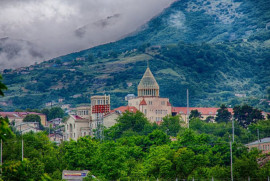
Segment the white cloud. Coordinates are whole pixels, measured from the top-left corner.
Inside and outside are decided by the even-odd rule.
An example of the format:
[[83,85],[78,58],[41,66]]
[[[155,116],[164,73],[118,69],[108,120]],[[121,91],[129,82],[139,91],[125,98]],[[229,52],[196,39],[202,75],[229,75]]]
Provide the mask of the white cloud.
[[[8,0],[1,0],[0,5],[1,9],[0,14],[0,38],[7,37],[18,39],[26,40],[31,42],[42,49],[45,60],[46,59],[77,51],[108,42],[114,41],[127,34],[132,32],[145,23],[175,0],[87,0],[82,0],[78,1],[70,0]],[[11,68],[28,65],[40,60],[33,60],[27,56],[29,60],[24,60],[16,59],[16,63],[12,64],[12,60],[4,59],[2,55],[0,61],[1,68],[6,67]],[[80,34],[74,33],[78,28],[82,28]]]

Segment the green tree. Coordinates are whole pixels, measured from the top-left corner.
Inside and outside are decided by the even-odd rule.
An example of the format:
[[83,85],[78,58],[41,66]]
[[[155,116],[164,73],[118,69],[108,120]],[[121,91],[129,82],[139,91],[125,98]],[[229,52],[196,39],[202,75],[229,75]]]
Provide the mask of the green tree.
[[128,165],[126,161],[128,157],[127,153],[127,147],[122,146],[112,141],[107,141],[109,142],[105,142],[99,146],[97,150],[97,154],[94,158],[95,162],[93,167],[92,168],[92,173],[97,176],[102,176],[107,180],[116,180],[122,177],[126,177],[128,172]]
[[48,118],[48,120],[54,119],[57,118],[63,118],[64,116],[64,111],[59,107],[54,107],[49,110],[49,114],[47,118]]
[[72,170],[85,169],[92,170],[94,166],[94,159],[96,156],[96,151],[98,148],[98,143],[90,138],[88,137],[82,137],[76,142],[72,140],[68,142],[65,143],[61,148],[61,152],[63,153],[64,159],[66,163],[67,168]]
[[23,122],[36,122],[41,123],[41,119],[39,115],[32,114],[28,114],[23,120]]
[[188,179],[188,176],[191,175],[194,170],[199,167],[202,166],[206,165],[208,162],[207,157],[200,154],[196,155],[193,151],[187,148],[181,148],[175,153],[174,158],[174,162],[176,166],[176,172],[179,179]]
[[4,94],[3,90],[7,90],[7,89],[6,85],[2,83],[2,76],[0,73],[0,95],[3,96],[4,96]]
[[229,112],[227,107],[223,104],[219,107],[221,108],[217,110],[217,115],[215,119],[215,121],[219,123],[222,122],[228,123],[231,119],[232,118],[232,114]]
[[180,120],[179,116],[167,116],[163,118],[163,122],[161,124],[161,126],[160,126],[162,130],[166,132],[168,135],[172,136],[176,136],[179,131],[181,127],[180,124]]
[[234,117],[236,120],[242,127],[247,128],[247,126],[253,123],[255,123],[260,120],[263,120],[264,118],[261,111],[257,109],[247,105],[247,104],[240,106],[236,106],[233,108],[234,112]]
[[9,121],[7,117],[6,118],[2,118],[0,115],[0,139],[5,140],[8,138],[13,137],[14,135],[9,125]]
[[44,128],[42,124],[41,123],[41,119],[39,115],[32,114],[28,114],[23,120],[23,122],[38,122],[39,124],[39,129],[43,130]]
[[145,126],[149,125],[150,124],[149,122],[142,112],[138,111],[135,113],[129,112],[127,111],[117,119],[119,131],[122,132],[129,130],[131,130],[138,133],[143,133]]
[[198,118],[202,118],[201,114],[197,109],[195,110],[191,110],[189,117],[189,119]]
[[150,178],[153,177],[156,179],[165,179],[169,180],[169,179],[173,178],[174,173],[173,168],[173,157],[174,151],[167,145],[164,145],[156,147],[154,146],[150,148],[149,154],[147,157],[147,158],[144,163],[145,168],[147,172],[147,174]]

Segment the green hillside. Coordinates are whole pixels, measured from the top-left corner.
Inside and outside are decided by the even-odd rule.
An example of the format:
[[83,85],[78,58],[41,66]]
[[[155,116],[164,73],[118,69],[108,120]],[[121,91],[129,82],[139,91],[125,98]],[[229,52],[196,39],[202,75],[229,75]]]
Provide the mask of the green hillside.
[[[270,1],[258,1],[252,0],[228,2],[222,0],[218,1],[203,1],[197,0],[189,1],[178,1],[164,11],[145,25],[138,31],[121,40],[79,52],[67,55],[19,70],[4,70],[3,77],[9,89],[6,93],[6,97],[0,102],[9,105],[2,109],[11,110],[17,108],[37,108],[44,107],[46,102],[56,101],[60,98],[65,98],[64,103],[73,104],[89,103],[90,96],[96,94],[112,94],[112,108],[126,104],[124,96],[129,93],[136,93],[137,86],[146,68],[146,61],[149,61],[150,67],[160,86],[161,97],[169,97],[173,106],[186,106],[186,89],[190,89],[190,100],[191,106],[214,106],[224,102],[233,105],[246,102],[270,112],[269,105],[259,100],[266,98],[270,80]],[[235,94],[247,95],[247,98],[237,98]]]

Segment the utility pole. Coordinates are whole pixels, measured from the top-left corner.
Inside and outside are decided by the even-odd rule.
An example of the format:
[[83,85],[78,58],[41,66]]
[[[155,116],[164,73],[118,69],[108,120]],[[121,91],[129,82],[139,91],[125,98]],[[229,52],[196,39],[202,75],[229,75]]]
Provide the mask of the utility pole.
[[232,141],[234,144],[234,119],[232,119]]
[[22,160],[23,162],[24,154],[24,150],[23,137],[22,139]]
[[[232,150],[232,145],[231,138],[230,141],[230,150],[231,164],[231,181],[233,181],[233,163]],[[230,136],[228,137],[230,138]]]
[[258,141],[258,148],[260,151],[260,142],[259,129],[257,128]]
[[187,126],[189,130],[189,92],[187,88]]
[[1,141],[1,175],[2,173],[2,161],[3,163],[2,158],[3,158],[2,155],[2,138]]

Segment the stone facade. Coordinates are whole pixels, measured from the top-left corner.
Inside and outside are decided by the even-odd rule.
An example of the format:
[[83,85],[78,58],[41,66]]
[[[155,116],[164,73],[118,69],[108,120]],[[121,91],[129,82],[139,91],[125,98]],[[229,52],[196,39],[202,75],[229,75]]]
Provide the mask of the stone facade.
[[270,137],[266,138],[264,138],[257,141],[252,142],[248,144],[245,145],[250,149],[255,148],[257,148],[259,150],[261,150],[263,154],[270,153]]
[[[218,109],[221,109],[219,108],[211,107],[207,108],[203,107],[189,107],[189,115],[187,112],[187,107],[173,107],[172,110],[172,114],[173,116],[180,115],[184,122],[187,123],[187,119],[190,114],[191,111],[194,110],[198,110],[199,113],[200,111],[203,120],[210,116],[213,117],[213,121],[217,114]],[[231,108],[227,108],[229,112],[231,112],[233,115],[233,109]]]
[[172,107],[170,103],[168,98],[163,98],[159,97],[159,86],[153,75],[151,71],[148,66],[138,86],[138,97],[136,98],[130,99],[128,102],[128,106],[133,106],[140,111],[145,114],[145,115],[149,120],[151,122],[158,122],[162,120],[166,115],[171,115]]
[[87,136],[87,135],[91,135],[90,130],[90,120],[88,119],[86,119],[76,115],[70,115],[65,124],[65,127],[64,140],[68,140],[71,139],[76,140],[80,137]]

